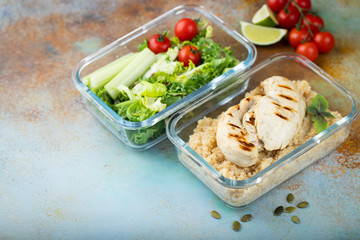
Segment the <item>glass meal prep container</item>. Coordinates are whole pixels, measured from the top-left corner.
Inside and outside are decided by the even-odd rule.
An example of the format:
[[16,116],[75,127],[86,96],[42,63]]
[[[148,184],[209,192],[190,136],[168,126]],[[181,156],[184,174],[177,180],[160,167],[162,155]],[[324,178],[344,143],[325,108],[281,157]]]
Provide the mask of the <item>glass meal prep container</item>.
[[[359,105],[355,95],[346,89],[312,62],[296,54],[284,54],[273,56],[242,75],[238,82],[233,82],[215,90],[212,95],[208,96],[172,115],[167,122],[167,135],[176,148],[178,157],[184,166],[188,169],[220,198],[227,204],[234,207],[243,207],[251,203],[272,189],[337,148],[347,138],[352,121],[359,115]],[[268,167],[247,179],[238,181],[229,179],[220,174],[217,170],[191,148],[187,143],[195,128],[198,120],[207,117],[215,118],[231,106],[237,105],[246,93],[259,85],[261,81],[274,75],[286,77],[291,80],[307,80],[313,90],[324,96],[329,101],[329,110],[340,112],[342,116],[340,120],[312,138]],[[249,80],[248,87],[246,91],[237,91],[238,86],[245,80]]]
[[[165,125],[165,121],[170,115],[199,98],[208,94],[213,90],[225,83],[236,79],[255,62],[256,54],[256,49],[254,45],[225,23],[213,14],[201,6],[193,5],[181,5],[169,11],[122,37],[91,55],[82,60],[74,69],[72,75],[72,81],[81,94],[84,101],[89,111],[119,139],[127,146],[132,149],[139,150],[144,150],[149,148],[166,138]],[[106,104],[81,81],[83,77],[127,54],[131,52],[138,52],[137,46],[147,38],[157,33],[169,30],[169,36],[174,36],[174,27],[177,21],[185,17],[206,20],[213,28],[213,35],[212,39],[223,47],[230,46],[240,63],[225,73],[219,76],[204,86],[171,105],[162,111],[143,121],[137,122],[126,121],[122,118]],[[149,134],[148,140],[142,142],[138,141],[139,137],[145,134]]]

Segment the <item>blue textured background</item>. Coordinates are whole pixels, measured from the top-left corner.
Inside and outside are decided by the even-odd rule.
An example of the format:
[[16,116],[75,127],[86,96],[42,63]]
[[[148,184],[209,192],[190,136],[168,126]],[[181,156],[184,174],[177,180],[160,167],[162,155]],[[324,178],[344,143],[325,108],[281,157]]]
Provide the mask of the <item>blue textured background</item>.
[[[360,239],[360,145],[359,118],[354,122],[349,139],[336,151],[287,181],[244,209],[230,209],[178,162],[173,145],[167,140],[144,152],[136,152],[128,149],[97,121],[84,107],[79,94],[70,81],[71,69],[84,57],[179,4],[179,1],[86,1],[46,0],[0,1],[0,228],[0,239]],[[360,49],[359,39],[360,33],[359,1],[313,0],[313,7],[325,21],[325,28],[335,34],[336,46],[330,53],[321,55],[316,63],[336,79],[360,97]],[[200,3],[237,29],[239,19],[250,21],[252,15],[266,1],[227,1],[211,2],[198,0],[190,3]],[[286,194],[293,192],[297,200],[307,200],[310,204],[309,208],[297,210],[296,214],[301,220],[300,224],[292,224],[289,213],[275,218],[272,213],[277,206],[286,204]],[[258,47],[258,62],[275,52],[294,51],[285,40],[272,47]],[[248,212],[254,216],[251,222],[243,223],[239,233],[232,230],[232,222]],[[213,209],[221,213],[222,219],[214,220],[209,213]]]

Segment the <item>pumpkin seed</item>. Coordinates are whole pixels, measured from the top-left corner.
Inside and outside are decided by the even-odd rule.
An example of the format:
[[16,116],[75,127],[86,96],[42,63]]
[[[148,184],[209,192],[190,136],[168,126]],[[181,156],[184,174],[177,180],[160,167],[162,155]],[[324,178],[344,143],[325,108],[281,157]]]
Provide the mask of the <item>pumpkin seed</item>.
[[291,216],[293,217],[291,218],[293,222],[297,224],[301,222],[300,221],[299,217],[298,217],[294,215],[295,216]]
[[278,216],[282,214],[284,210],[284,207],[282,206],[280,206],[276,208],[274,212],[274,216]]
[[239,231],[241,226],[240,222],[236,221],[234,221],[232,225],[233,230],[237,232],[238,231]]
[[247,222],[252,220],[252,215],[251,214],[248,214],[244,215],[241,219],[242,222]]
[[310,204],[306,201],[304,201],[297,204],[298,209],[299,208],[305,208]]
[[216,211],[214,210],[213,209],[210,213],[212,217],[217,218],[215,219],[220,219],[221,217],[221,215]]
[[293,194],[291,193],[290,192],[287,196],[287,201],[288,203],[292,203],[294,200],[295,199]]
[[295,207],[291,206],[290,207],[286,207],[284,210],[284,212],[289,213],[291,213],[295,211],[297,209]]

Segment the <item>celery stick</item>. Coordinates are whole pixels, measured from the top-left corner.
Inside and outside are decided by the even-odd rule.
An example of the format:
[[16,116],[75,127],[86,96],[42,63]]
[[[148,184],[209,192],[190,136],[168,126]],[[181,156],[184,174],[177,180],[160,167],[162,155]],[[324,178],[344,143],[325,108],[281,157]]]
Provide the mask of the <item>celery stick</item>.
[[82,84],[84,84],[89,87],[90,83],[90,76],[88,75],[84,77],[80,80],[84,83]]
[[136,53],[130,53],[112,62],[93,72],[83,78],[84,79],[88,78],[89,79],[89,83],[87,84],[92,90],[96,90],[100,88],[101,88],[120,72],[121,70],[125,68],[128,63],[136,56]]
[[151,65],[155,60],[155,55],[152,51],[146,48],[136,55],[134,59],[132,59],[130,63],[120,72],[109,82],[105,85],[105,89],[112,98],[116,99],[120,92],[118,88],[123,89],[119,86],[123,85],[129,88],[131,84],[136,81],[139,77],[145,73],[145,72]]
[[91,87],[96,89],[101,88],[106,84],[112,79],[121,71],[134,59],[137,54],[138,53],[131,53],[122,57],[114,62],[109,64],[109,66],[105,68],[101,68],[102,70],[103,71],[98,71],[91,75],[90,80],[90,85]]

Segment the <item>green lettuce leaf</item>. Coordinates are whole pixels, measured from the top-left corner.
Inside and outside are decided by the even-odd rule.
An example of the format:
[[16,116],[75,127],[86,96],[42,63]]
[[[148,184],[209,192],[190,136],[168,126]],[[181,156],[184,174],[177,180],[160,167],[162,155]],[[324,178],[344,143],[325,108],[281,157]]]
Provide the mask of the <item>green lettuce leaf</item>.
[[167,90],[166,86],[164,84],[156,82],[155,83],[151,83],[146,81],[140,81],[140,82],[135,85],[135,86],[131,91],[131,93],[138,96],[157,97],[164,95]]
[[147,97],[142,97],[141,99],[141,103],[147,108],[154,112],[159,112],[165,109],[167,104],[161,103],[161,98]]
[[138,45],[138,50],[141,51],[148,47],[148,39],[143,39],[145,40]]

